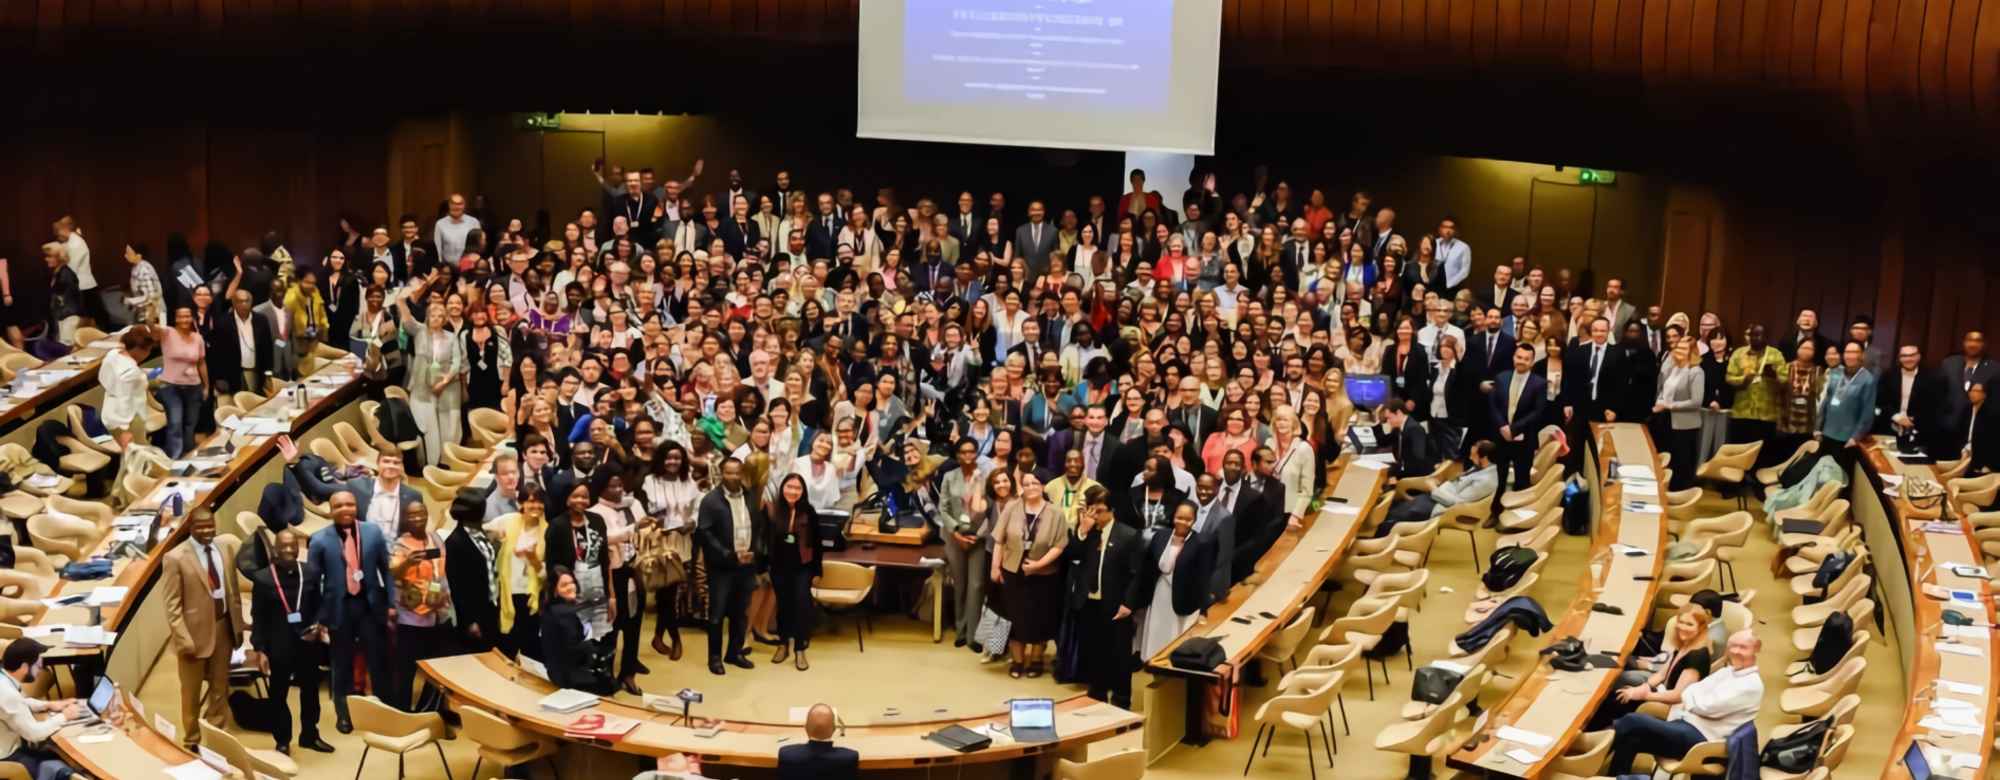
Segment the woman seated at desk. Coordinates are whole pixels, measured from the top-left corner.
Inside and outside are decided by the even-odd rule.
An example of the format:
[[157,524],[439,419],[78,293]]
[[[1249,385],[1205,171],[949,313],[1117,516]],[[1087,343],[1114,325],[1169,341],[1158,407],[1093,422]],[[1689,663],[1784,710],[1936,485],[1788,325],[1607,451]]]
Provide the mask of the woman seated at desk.
[[1713,664],[1709,627],[1711,616],[1704,606],[1690,603],[1683,606],[1671,625],[1670,654],[1649,673],[1644,669],[1630,669],[1621,673],[1612,687],[1612,696],[1600,704],[1584,731],[1608,730],[1619,717],[1635,712],[1646,702],[1658,702],[1671,705],[1680,703],[1681,691],[1707,675]]
[[597,644],[588,625],[579,614],[577,579],[568,567],[554,567],[550,590],[546,595],[540,622],[541,636],[549,680],[559,687],[584,691],[607,696],[616,692],[618,685],[616,680],[607,675],[599,675],[591,668],[597,655]]

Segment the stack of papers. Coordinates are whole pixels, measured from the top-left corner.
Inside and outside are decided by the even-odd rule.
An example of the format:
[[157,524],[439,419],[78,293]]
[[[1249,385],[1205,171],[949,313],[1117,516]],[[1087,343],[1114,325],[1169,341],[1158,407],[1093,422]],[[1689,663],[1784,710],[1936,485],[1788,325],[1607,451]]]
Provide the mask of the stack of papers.
[[542,698],[539,702],[542,709],[546,711],[565,713],[573,712],[596,705],[599,700],[597,696],[588,692],[571,689],[563,689]]
[[64,640],[69,645],[92,646],[107,646],[115,643],[117,632],[107,631],[99,626],[73,626],[64,632]]
[[1637,464],[1625,464],[1621,463],[1618,468],[1618,475],[1621,480],[1655,481],[1656,476],[1648,466]]
[[123,603],[129,592],[129,588],[122,586],[104,586],[93,589],[85,600],[85,606],[98,607]]
[[1978,724],[1969,727],[1954,725],[1938,715],[1930,715],[1921,719],[1918,725],[1923,728],[1941,732],[1964,735],[1977,735],[1984,729]]
[[1500,740],[1511,741],[1538,748],[1546,747],[1554,742],[1551,737],[1511,726],[1501,726],[1494,735]]
[[1962,644],[1953,644],[1941,643],[1934,646],[1939,652],[1978,657],[1984,654],[1979,648]]
[[199,758],[181,765],[165,767],[162,771],[176,780],[220,780],[224,776]]

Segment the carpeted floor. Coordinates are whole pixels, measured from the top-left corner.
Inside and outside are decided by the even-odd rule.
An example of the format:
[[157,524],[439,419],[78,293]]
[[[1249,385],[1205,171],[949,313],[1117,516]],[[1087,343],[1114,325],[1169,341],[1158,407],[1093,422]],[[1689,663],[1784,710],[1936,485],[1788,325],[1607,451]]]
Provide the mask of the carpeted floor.
[[[828,620],[813,647],[809,672],[768,665],[770,647],[757,646],[758,668],[712,677],[705,668],[706,637],[688,631],[685,658],[675,663],[644,649],[641,658],[651,669],[641,686],[663,694],[691,686],[707,694],[704,715],[783,722],[792,708],[826,700],[856,713],[886,707],[940,707],[965,712],[999,712],[1005,699],[1024,694],[1063,696],[1075,690],[1043,680],[1009,680],[1002,664],[983,664],[967,649],[954,649],[948,628],[943,643],[932,644],[928,625],[893,616],[877,616],[864,653],[857,646],[852,619]],[[1407,701],[1411,676],[1402,660],[1394,660],[1387,683],[1376,673],[1374,702],[1364,681],[1353,679],[1343,689],[1349,724],[1338,737],[1334,769],[1321,776],[1346,780],[1391,780],[1404,777],[1410,765],[1404,755],[1373,750],[1373,739]],[[1752,605],[1767,649],[1760,665],[1768,690],[1759,730],[1797,720],[1777,711],[1783,667],[1797,656],[1790,648],[1790,609],[1798,603],[1786,583],[1774,582],[1767,567],[1776,547],[1760,523],[1735,568],[1743,589],[1759,592]],[[1904,676],[1891,643],[1876,643],[1866,650],[1871,670],[1863,679],[1855,744],[1835,778],[1874,778],[1886,767],[1888,745],[1901,720]],[[1410,624],[1415,666],[1443,656],[1449,638],[1466,629],[1461,616],[1477,585],[1464,535],[1444,534],[1430,559],[1432,592]],[[1217,741],[1202,749],[1176,748],[1149,767],[1148,777],[1189,780],[1242,775],[1252,726],[1236,741]],[[1566,606],[1583,574],[1585,538],[1561,537],[1533,595],[1555,613]],[[342,780],[356,776],[360,739],[336,733],[329,705],[322,720],[322,735],[339,750],[330,756],[295,750],[305,780]],[[1303,740],[1295,734],[1280,735],[1249,774],[1267,778],[1304,778],[1311,773]],[[1536,662],[1535,652],[1549,639],[1517,637],[1511,653],[1480,699],[1491,705]],[[171,662],[158,666],[140,693],[148,710],[178,720],[179,684]],[[564,777],[625,778],[640,768],[632,758],[589,750],[596,755],[566,766]],[[466,778],[476,758],[469,739],[446,742],[453,778]],[[443,780],[435,752],[412,755],[405,766],[409,777]],[[1093,756],[1141,744],[1136,734],[1094,745]],[[1706,517],[1733,511],[1733,501],[1712,495],[1702,499]],[[1273,692],[1269,688],[1247,692],[1243,711],[1253,713]],[[395,759],[379,755],[369,758],[370,776],[387,776]],[[768,776],[716,767],[708,773],[715,777]],[[252,733],[243,738],[250,747],[270,747],[269,736]],[[1342,613],[1356,589],[1334,596],[1333,612]],[[950,776],[995,777],[999,774],[974,768]],[[943,771],[891,773],[901,777],[943,777]],[[1494,536],[1483,532],[1479,549],[1490,552]],[[1320,771],[1326,771],[1324,752],[1315,749]],[[547,765],[534,767],[536,778],[548,776]],[[499,774],[489,763],[479,777]]]

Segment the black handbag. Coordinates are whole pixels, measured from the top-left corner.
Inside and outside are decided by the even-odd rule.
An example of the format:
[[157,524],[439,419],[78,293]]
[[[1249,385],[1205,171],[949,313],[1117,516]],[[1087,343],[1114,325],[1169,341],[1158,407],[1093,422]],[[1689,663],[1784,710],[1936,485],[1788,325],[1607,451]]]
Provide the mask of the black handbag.
[[1414,671],[1411,695],[1412,700],[1433,704],[1443,704],[1455,689],[1463,680],[1463,674],[1442,667],[1426,666]]
[[1574,637],[1565,637],[1541,651],[1541,655],[1548,655],[1551,666],[1558,671],[1579,672],[1591,667],[1582,642]]
[[1811,771],[1817,763],[1831,726],[1829,719],[1822,718],[1808,723],[1792,733],[1772,738],[1761,751],[1759,761],[1761,766],[1795,774]]
[[1195,637],[1184,641],[1173,649],[1169,657],[1170,664],[1173,668],[1192,671],[1211,672],[1229,660],[1226,652],[1218,642],[1208,637]]

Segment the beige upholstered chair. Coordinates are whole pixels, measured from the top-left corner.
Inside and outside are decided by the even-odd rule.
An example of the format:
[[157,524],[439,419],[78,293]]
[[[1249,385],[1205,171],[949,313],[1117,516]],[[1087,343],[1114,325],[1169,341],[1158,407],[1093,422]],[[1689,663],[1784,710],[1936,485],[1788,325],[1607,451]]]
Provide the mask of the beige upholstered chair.
[[494,409],[474,409],[468,414],[469,438],[476,447],[491,448],[509,439],[512,434],[512,427],[504,413]]
[[1713,741],[1698,744],[1680,759],[1669,759],[1661,757],[1656,760],[1656,768],[1669,774],[1670,780],[1676,780],[1683,777],[1706,776],[1721,776],[1727,771],[1727,744],[1723,741]]
[[[406,713],[390,707],[373,696],[354,696],[349,698],[350,720],[356,732],[362,737],[365,746],[359,765],[364,766],[369,753],[377,749],[399,755],[397,780],[405,777],[403,757],[425,746],[435,747],[445,770],[449,772],[449,765],[439,741],[449,737],[448,729],[438,713]],[[362,772],[358,766],[357,775]]]
[[1752,469],[1763,445],[1762,441],[1741,444],[1724,444],[1708,462],[1701,464],[1695,475],[1697,479],[1710,480],[1737,486],[1738,509],[1747,509],[1747,494],[1740,489],[1748,471]]
[[872,591],[876,576],[876,568],[838,561],[825,561],[822,567],[822,574],[813,580],[812,594],[815,601],[824,607],[832,609],[850,609],[853,613],[856,627],[858,648],[865,653],[865,610],[852,609],[865,601]]
[[1145,774],[1146,767],[1145,752],[1143,748],[1133,748],[1095,759],[1079,762],[1058,758],[1054,774],[1055,780],[1137,780]]
[[1770,489],[1778,485],[1782,474],[1800,460],[1817,452],[1818,446],[1818,441],[1814,439],[1808,439],[1783,461],[1772,466],[1755,470],[1755,477],[1760,483]]
[[522,729],[478,707],[464,706],[457,709],[462,721],[462,733],[477,746],[479,760],[473,771],[472,780],[477,780],[479,770],[485,760],[494,760],[502,768],[525,765],[537,759],[547,759],[553,774],[557,771],[553,756],[560,750],[560,743],[555,738]]
[[1376,750],[1409,754],[1413,761],[1431,761],[1452,749],[1455,741],[1451,739],[1451,733],[1459,722],[1457,714],[1466,704],[1463,695],[1453,694],[1427,718],[1390,724],[1379,732],[1374,743]]
[[231,734],[204,721],[199,721],[202,736],[201,745],[222,755],[232,767],[248,775],[253,772],[282,780],[288,780],[299,774],[300,768],[290,757],[274,750],[249,749]]
[[1246,775],[1258,754],[1256,743],[1262,739],[1265,753],[1280,728],[1296,728],[1305,736],[1310,777],[1316,778],[1316,762],[1312,755],[1312,740],[1315,729],[1320,732],[1329,767],[1333,767],[1333,746],[1331,733],[1327,729],[1328,715],[1345,675],[1336,671],[1311,691],[1297,694],[1280,694],[1265,702],[1259,709],[1254,719],[1259,725],[1258,734],[1253,738],[1251,754],[1245,765]]
[[1868,664],[1864,657],[1850,657],[1823,679],[1816,683],[1789,688],[1781,693],[1779,701],[1781,710],[1789,714],[1810,718],[1817,718],[1827,713],[1844,697],[1856,692]]

